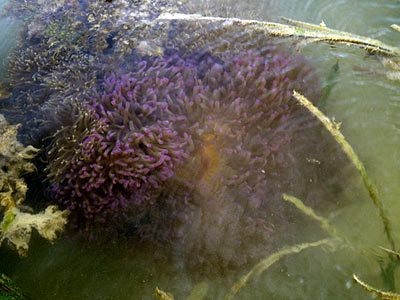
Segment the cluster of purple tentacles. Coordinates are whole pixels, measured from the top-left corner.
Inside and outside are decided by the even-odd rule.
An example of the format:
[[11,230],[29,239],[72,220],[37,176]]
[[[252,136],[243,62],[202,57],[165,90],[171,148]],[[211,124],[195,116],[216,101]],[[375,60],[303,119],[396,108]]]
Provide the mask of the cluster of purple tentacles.
[[[104,93],[100,97],[90,99],[77,118],[90,118],[91,122],[87,120],[83,122],[76,121],[70,125],[69,136],[76,136],[81,142],[67,146],[64,141],[61,148],[53,149],[53,159],[48,168],[50,180],[54,183],[52,188],[56,197],[64,207],[76,213],[80,225],[85,227],[100,223],[107,224],[125,216],[127,212],[134,209],[135,214],[139,214],[154,203],[153,195],[157,194],[162,185],[174,175],[174,170],[188,155],[185,149],[185,139],[179,136],[170,120],[160,120],[156,114],[161,110],[165,110],[168,106],[157,100],[150,88],[153,82],[139,83],[135,78],[128,74],[117,78],[113,76],[106,79],[104,86]],[[59,138],[65,139],[65,127],[58,132]],[[58,170],[67,165],[61,177]],[[141,100],[143,90],[147,91],[147,95]],[[67,150],[70,154],[65,157]],[[92,127],[87,127],[88,122]]]
[[[253,240],[268,240],[270,236],[268,215],[273,207],[274,197],[280,192],[285,181],[291,181],[288,169],[296,164],[296,154],[293,146],[304,138],[297,130],[304,117],[304,113],[291,94],[294,88],[314,100],[318,95],[318,83],[309,65],[301,57],[293,57],[274,47],[263,54],[251,51],[219,58],[206,56],[199,60],[184,59],[174,56],[167,58],[157,58],[139,63],[131,73],[106,78],[101,93],[94,92],[74,121],[65,125],[56,135],[49,167],[49,176],[55,196],[64,207],[70,209],[81,227],[88,228],[100,223],[108,225],[126,223],[133,224],[136,233],[146,239],[178,243],[191,251],[191,255],[224,257],[226,264],[232,264],[233,259],[227,259],[225,254],[237,251],[234,262],[240,265],[247,260],[248,254],[258,250],[248,250]],[[238,251],[245,248],[241,256]]]

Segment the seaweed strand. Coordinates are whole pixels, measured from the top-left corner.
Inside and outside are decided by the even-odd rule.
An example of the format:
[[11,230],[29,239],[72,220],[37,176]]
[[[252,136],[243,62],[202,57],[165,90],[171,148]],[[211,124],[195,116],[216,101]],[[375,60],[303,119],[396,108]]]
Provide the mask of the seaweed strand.
[[342,134],[339,129],[340,124],[332,121],[326,116],[317,108],[306,98],[302,95],[293,90],[294,97],[304,106],[316,117],[320,120],[325,127],[332,135],[341,147],[344,152],[348,157],[360,173],[364,184],[369,193],[370,198],[373,200],[374,205],[378,208],[379,214],[384,226],[384,231],[391,246],[392,250],[396,249],[394,240],[392,235],[392,231],[390,223],[386,215],[384,210],[382,201],[378,198],[377,194],[377,190],[374,184],[370,180],[368,176],[365,168],[363,164],[360,160],[351,146],[346,140]]
[[383,43],[377,40],[329,28],[324,23],[318,25],[297,21],[286,18],[281,18],[289,25],[271,22],[267,22],[255,20],[249,20],[236,18],[208,17],[197,14],[163,13],[156,19],[162,21],[166,20],[200,22],[200,21],[213,22],[221,22],[223,27],[236,26],[242,27],[271,36],[284,37],[294,37],[303,39],[309,43],[316,42],[337,43],[359,47],[370,53],[380,54],[386,56],[400,56],[400,49]]
[[258,263],[254,268],[233,285],[229,292],[228,292],[224,298],[224,300],[232,300],[239,291],[239,290],[243,288],[250,279],[251,278],[259,275],[267,269],[276,262],[285,256],[298,253],[304,250],[312,247],[316,247],[326,245],[330,246],[334,248],[337,241],[337,239],[333,238],[327,238],[315,242],[298,244],[290,247],[285,247],[269,256],[263,260]]
[[322,229],[323,229],[333,237],[340,238],[341,238],[338,234],[336,228],[331,225],[327,219],[317,215],[311,207],[305,206],[303,202],[299,199],[293,196],[287,195],[288,194],[283,194],[283,199],[290,202],[296,206],[300,211],[316,220],[320,223]]

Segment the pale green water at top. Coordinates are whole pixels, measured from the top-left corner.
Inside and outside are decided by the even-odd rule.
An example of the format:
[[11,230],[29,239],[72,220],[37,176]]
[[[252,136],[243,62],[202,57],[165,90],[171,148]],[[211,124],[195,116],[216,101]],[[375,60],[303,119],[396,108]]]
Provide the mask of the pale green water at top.
[[[7,53],[15,46],[16,42],[15,36],[17,36],[18,32],[18,27],[15,21],[12,20],[8,18],[7,18],[0,21],[1,34],[0,39],[0,49],[1,57]],[[4,68],[5,60],[2,58],[0,62],[0,72],[2,75]],[[0,1],[0,10],[2,9],[7,2],[8,1]]]
[[[329,45],[311,44],[304,47],[301,52],[312,62],[323,82],[328,77],[334,63],[339,62],[338,82],[333,88],[324,110],[327,115],[342,123],[341,131],[364,163],[371,180],[377,187],[394,232],[395,242],[400,246],[400,82],[390,81],[381,75],[384,69],[375,57],[369,57],[360,49],[343,46],[330,47]],[[173,294],[176,299],[186,299],[195,283],[177,266],[159,265],[150,250],[137,249],[133,252],[126,249],[116,250],[117,246],[101,251],[73,248],[68,241],[62,241],[53,246],[42,243],[38,237],[34,242],[28,258],[19,259],[3,246],[1,250],[5,271],[36,299],[155,299],[154,290],[156,286]],[[379,215],[367,193],[353,187],[354,182],[349,180],[348,185],[343,197],[357,198],[356,204],[340,208],[327,216],[332,223],[356,248],[333,251],[320,247],[307,250],[284,258],[242,289],[235,299],[374,299],[351,280],[354,272],[368,283],[382,289],[386,288],[378,262],[379,257],[386,257],[377,246],[388,246]],[[249,9],[241,11],[239,17],[270,21],[279,21],[278,15],[302,21],[318,24],[323,20],[328,27],[375,38],[394,46],[400,46],[400,33],[390,29],[392,23],[400,24],[400,1],[345,0],[339,1],[315,0],[270,0],[252,0],[245,4],[236,4]],[[222,279],[210,283],[210,293],[205,299],[222,299],[228,288]],[[302,242],[315,242],[314,232],[319,230],[317,223],[303,229],[304,237],[296,239]],[[400,293],[400,267],[395,272],[395,290]],[[235,5],[236,1],[224,1],[225,5]],[[36,279],[32,274],[41,274]]]

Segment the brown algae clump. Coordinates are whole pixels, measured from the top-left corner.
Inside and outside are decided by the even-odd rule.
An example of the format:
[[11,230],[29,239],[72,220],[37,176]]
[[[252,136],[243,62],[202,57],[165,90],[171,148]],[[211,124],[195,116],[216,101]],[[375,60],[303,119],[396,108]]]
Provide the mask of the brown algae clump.
[[46,211],[35,215],[30,213],[21,212],[22,203],[25,199],[27,187],[21,175],[32,172],[36,169],[30,160],[35,157],[39,150],[31,146],[25,147],[16,139],[18,125],[12,126],[8,125],[4,117],[0,115],[0,203],[4,215],[0,230],[0,243],[6,240],[15,247],[20,255],[25,255],[28,251],[32,228],[36,228],[40,235],[50,241],[56,240],[56,232],[62,232],[66,223],[68,211],[60,211],[54,206],[47,206]]

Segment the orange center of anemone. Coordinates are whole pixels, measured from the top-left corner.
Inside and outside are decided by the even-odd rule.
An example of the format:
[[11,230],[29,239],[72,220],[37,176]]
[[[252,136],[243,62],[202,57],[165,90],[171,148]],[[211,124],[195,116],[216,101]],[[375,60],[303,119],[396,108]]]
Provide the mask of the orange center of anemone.
[[204,145],[197,155],[200,157],[202,173],[201,178],[209,185],[211,181],[219,171],[222,165],[222,160],[219,153],[216,143],[216,136],[213,134],[208,134],[203,137]]
[[217,135],[213,134],[204,134],[201,138],[201,146],[192,154],[191,159],[184,164],[182,166],[176,173],[177,177],[183,178],[187,179],[194,184],[204,192],[208,193],[217,191],[219,182],[220,182],[219,177],[224,166],[224,160],[221,156],[220,151],[220,144],[219,146]]

